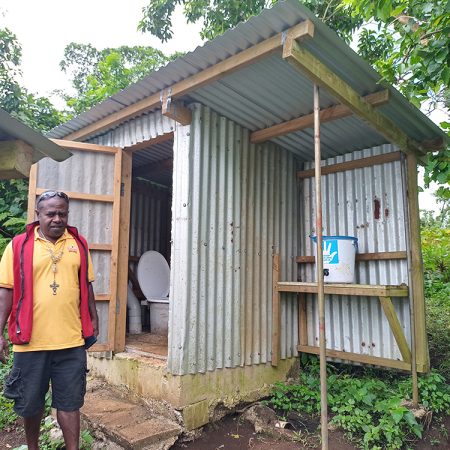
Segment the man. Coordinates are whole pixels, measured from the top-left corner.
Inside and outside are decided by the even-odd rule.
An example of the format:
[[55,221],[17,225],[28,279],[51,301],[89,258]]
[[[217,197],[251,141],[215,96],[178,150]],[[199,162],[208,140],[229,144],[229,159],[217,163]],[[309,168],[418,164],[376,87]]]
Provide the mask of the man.
[[[67,450],[79,449],[80,421],[79,409],[83,405],[86,386],[86,355],[85,346],[96,340],[98,333],[98,321],[92,284],[94,278],[92,265],[86,241],[74,227],[68,226],[69,198],[64,192],[46,191],[38,198],[36,206],[37,221],[28,225],[25,233],[15,237],[7,247],[0,263],[0,331],[4,330],[7,320],[9,337],[13,344],[14,358],[13,367],[5,383],[4,396],[15,401],[14,410],[23,417],[28,450],[37,450],[40,426],[44,411],[45,396],[51,381],[52,389],[52,405],[57,411],[57,420],[62,430]],[[0,361],[5,362],[8,354],[8,343],[0,332]]]

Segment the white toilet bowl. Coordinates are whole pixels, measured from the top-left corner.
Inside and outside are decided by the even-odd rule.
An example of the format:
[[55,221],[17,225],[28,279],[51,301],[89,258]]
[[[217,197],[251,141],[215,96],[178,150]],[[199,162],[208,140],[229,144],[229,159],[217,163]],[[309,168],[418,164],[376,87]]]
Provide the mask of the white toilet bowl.
[[168,329],[169,298],[170,280],[170,268],[164,256],[158,252],[151,250],[144,253],[140,258],[137,269],[137,278],[141,289],[150,307],[150,326],[152,334],[167,335]]

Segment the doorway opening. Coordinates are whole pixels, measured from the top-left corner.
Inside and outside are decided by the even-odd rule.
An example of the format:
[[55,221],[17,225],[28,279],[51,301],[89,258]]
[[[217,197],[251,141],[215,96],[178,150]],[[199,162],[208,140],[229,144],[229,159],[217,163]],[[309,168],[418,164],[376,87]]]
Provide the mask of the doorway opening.
[[169,301],[171,240],[171,218],[173,163],[173,134],[169,138],[140,149],[133,153],[132,164],[132,182],[131,197],[128,278],[127,320],[125,346],[126,351],[167,361]]

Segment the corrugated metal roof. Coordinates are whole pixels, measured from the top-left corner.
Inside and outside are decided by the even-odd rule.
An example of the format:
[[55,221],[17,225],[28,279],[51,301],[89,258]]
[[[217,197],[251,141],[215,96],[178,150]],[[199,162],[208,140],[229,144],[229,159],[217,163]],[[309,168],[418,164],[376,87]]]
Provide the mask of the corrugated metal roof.
[[41,134],[14,118],[4,110],[0,108],[0,141],[19,140],[23,141],[33,148],[33,162],[36,162],[45,157],[48,156],[57,161],[63,161],[70,157],[73,154],[51,141]]
[[[60,138],[80,129],[164,89],[291,27],[308,19],[312,21],[315,27],[314,38],[303,42],[303,46],[361,95],[366,95],[380,90],[380,76],[342,40],[307,9],[294,0],[287,0],[260,14],[178,59],[72,120],[52,130],[48,136]],[[308,78],[295,70],[276,53],[252,65],[224,77],[185,96],[184,101],[199,101],[253,131],[311,112],[312,104],[312,84]],[[386,143],[386,139],[358,119],[354,118],[336,121],[324,129],[330,131],[322,135],[322,146],[330,151],[325,157]],[[393,88],[389,87],[391,97],[390,102],[379,110],[409,136],[419,142],[438,137],[446,139],[444,133],[430,120]],[[310,144],[305,147],[305,132],[299,132],[275,140],[280,144],[294,151],[307,161],[312,151]],[[339,103],[331,96],[322,90],[320,103],[324,107]]]

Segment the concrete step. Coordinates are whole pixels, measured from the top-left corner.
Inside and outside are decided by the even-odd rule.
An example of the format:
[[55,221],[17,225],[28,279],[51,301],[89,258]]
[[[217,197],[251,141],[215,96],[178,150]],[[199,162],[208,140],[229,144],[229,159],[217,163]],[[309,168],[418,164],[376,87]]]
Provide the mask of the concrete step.
[[178,423],[176,413],[167,406],[159,402],[146,402],[133,396],[129,391],[114,388],[98,379],[88,380],[88,387],[85,399],[85,403],[81,411],[82,420],[100,442],[96,447],[104,449],[149,450],[165,450],[170,448],[176,440],[182,429]]

